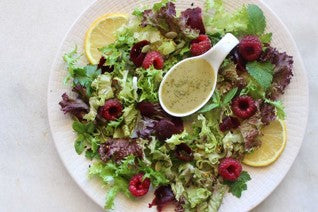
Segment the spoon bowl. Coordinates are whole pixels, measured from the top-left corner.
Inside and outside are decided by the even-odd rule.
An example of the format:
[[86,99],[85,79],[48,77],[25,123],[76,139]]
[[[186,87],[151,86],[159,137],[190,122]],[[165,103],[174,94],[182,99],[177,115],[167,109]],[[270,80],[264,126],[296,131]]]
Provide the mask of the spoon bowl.
[[180,117],[188,116],[194,113],[204,106],[212,96],[216,87],[218,70],[223,61],[230,52],[239,42],[238,40],[234,35],[227,33],[221,40],[208,51],[202,55],[185,59],[173,66],[164,77],[159,88],[159,100],[162,107],[167,113],[173,116]]

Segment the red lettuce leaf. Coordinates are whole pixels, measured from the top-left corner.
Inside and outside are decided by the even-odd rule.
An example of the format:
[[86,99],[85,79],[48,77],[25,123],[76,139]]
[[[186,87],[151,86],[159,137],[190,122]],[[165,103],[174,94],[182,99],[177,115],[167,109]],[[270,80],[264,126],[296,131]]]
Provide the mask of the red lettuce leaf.
[[66,114],[68,113],[74,116],[80,120],[82,120],[84,115],[88,113],[89,109],[89,107],[82,99],[76,98],[78,99],[73,99],[69,97],[65,92],[62,96],[62,101],[59,102],[60,107],[61,105],[61,110]]
[[155,194],[155,198],[153,200],[149,205],[149,209],[150,208],[153,206],[157,206],[157,210],[160,212],[161,212],[165,205],[169,204],[170,203],[177,203],[173,192],[170,185],[166,185],[168,186],[161,186],[156,189],[154,193]]
[[263,103],[260,108],[261,115],[261,119],[262,123],[265,123],[263,124],[267,125],[271,122],[276,119],[275,111],[275,107],[274,106],[267,103]]
[[119,138],[121,139],[110,139],[105,143],[101,144],[98,150],[100,157],[102,161],[106,162],[111,159],[112,159],[117,162],[119,162],[126,157],[130,155],[133,155],[137,157],[142,157],[143,153],[141,148],[137,143],[135,139],[125,139]]
[[145,139],[149,139],[151,135],[153,135],[155,132],[155,127],[158,121],[145,117],[142,119],[137,123],[136,132],[137,137],[139,137]]
[[[184,128],[183,122],[181,118],[171,116],[164,111],[160,105],[160,104],[156,103],[146,102],[141,102],[137,104],[137,107],[143,117],[144,122],[148,122],[142,125],[140,125],[144,127],[141,129],[139,129],[139,135],[144,136],[143,138],[147,137],[153,133],[155,133],[158,139],[162,141],[166,139],[171,137],[174,134],[178,134],[182,132],[183,132]],[[138,132],[137,130],[137,134],[138,136]],[[155,123],[155,125],[152,124]]]
[[181,13],[181,18],[184,18],[186,21],[186,25],[193,29],[199,30],[200,34],[205,34],[205,29],[202,18],[202,11],[200,7],[195,7],[197,8],[189,8],[182,12]]
[[82,100],[88,105],[89,105],[89,96],[87,95],[87,91],[85,87],[79,84],[78,84],[74,86],[72,90],[74,92],[78,94],[78,98]]
[[293,62],[293,57],[286,54],[286,52],[281,53],[276,49],[270,46],[266,48],[266,49],[262,54],[260,58],[260,61],[265,62],[270,62],[275,65],[274,70],[273,81],[271,87],[270,87],[268,95],[267,95],[270,99],[275,100],[282,94],[284,94],[286,87],[290,84],[293,74],[292,70],[294,61]]
[[168,2],[165,7],[159,8],[161,9],[157,11],[149,10],[145,10],[143,13],[143,19],[141,25],[142,26],[144,27],[149,25],[154,27],[156,28],[164,35],[169,32],[176,32],[179,36],[184,37],[191,39],[192,39],[196,38],[199,34],[199,30],[191,28],[191,26],[186,24],[188,23],[187,22],[190,17],[186,18],[185,16],[177,17],[176,14],[175,4],[171,2]]
[[99,63],[97,67],[97,69],[101,69],[101,74],[104,74],[106,72],[111,73],[109,72],[113,72],[114,68],[114,66],[109,66],[105,65],[106,61],[106,58],[103,56],[102,56],[99,61]]
[[260,110],[260,106],[261,102],[260,101],[256,101],[257,111],[254,115],[247,119],[243,121],[239,127],[239,129],[243,137],[245,145],[245,150],[248,151],[249,151],[260,146],[261,145],[261,141],[258,138],[259,135],[261,135],[261,133],[260,129],[263,123],[262,122],[262,118]]

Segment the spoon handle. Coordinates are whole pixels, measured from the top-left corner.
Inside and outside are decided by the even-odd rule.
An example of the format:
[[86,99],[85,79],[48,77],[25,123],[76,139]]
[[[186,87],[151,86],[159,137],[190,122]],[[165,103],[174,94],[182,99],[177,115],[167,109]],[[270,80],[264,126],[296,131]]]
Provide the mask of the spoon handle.
[[216,73],[217,73],[220,66],[226,57],[231,51],[239,42],[239,41],[235,36],[230,33],[227,33],[220,41],[207,52],[203,55],[202,54],[202,58],[208,61],[211,65]]

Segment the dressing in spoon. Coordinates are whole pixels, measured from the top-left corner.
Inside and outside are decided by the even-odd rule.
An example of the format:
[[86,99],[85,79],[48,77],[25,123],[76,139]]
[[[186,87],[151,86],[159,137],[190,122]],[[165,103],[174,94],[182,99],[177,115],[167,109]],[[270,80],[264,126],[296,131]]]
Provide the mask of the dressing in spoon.
[[204,106],[212,96],[216,86],[218,69],[227,55],[239,42],[237,38],[228,32],[220,41],[204,54],[196,57],[192,57],[179,62],[170,69],[164,77],[159,88],[159,100],[162,107],[166,112],[173,116],[182,117],[190,115],[194,113]]

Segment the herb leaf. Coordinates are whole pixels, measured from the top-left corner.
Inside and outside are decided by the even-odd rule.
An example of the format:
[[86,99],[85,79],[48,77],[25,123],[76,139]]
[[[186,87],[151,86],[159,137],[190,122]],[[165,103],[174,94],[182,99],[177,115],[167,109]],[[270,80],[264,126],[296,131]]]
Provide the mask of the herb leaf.
[[249,34],[261,35],[264,33],[266,25],[265,17],[262,11],[257,5],[251,4],[247,7],[248,18],[249,22],[248,23],[248,30]]
[[267,44],[271,42],[272,38],[272,33],[266,33],[262,35],[261,34],[260,39],[262,43],[266,43]]
[[250,75],[264,88],[264,90],[268,89],[271,85],[273,79],[273,75],[274,65],[269,62],[263,63],[258,62],[254,61],[256,62],[251,62],[246,65],[247,70]]
[[222,104],[220,95],[218,91],[216,90],[215,90],[213,95],[212,98],[212,102],[206,104],[202,109],[197,112],[202,113],[204,113],[212,110],[216,108],[221,106]]
[[225,105],[229,103],[230,103],[230,102],[234,97],[238,90],[237,86],[236,88],[234,88],[227,93],[223,100],[223,103],[221,104]]
[[235,181],[234,182],[226,181],[223,183],[229,186],[229,192],[233,194],[235,196],[239,198],[240,198],[243,191],[248,189],[247,188],[246,182],[250,180],[251,180],[251,178],[249,174],[245,171],[242,171],[240,177]]

